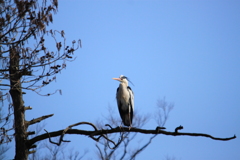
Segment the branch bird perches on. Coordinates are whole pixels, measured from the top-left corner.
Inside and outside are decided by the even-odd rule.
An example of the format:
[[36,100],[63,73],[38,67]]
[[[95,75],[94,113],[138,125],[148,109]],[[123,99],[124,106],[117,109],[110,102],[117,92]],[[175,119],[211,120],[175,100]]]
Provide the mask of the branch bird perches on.
[[[67,127],[66,129],[53,132],[48,132],[45,130],[47,133],[40,135],[28,140],[28,144],[29,148],[37,142],[45,139],[49,139],[50,142],[54,144],[59,145],[63,142],[71,142],[69,141],[63,140],[63,138],[65,134],[73,134],[84,135],[88,136],[94,140],[97,141],[102,137],[113,144],[115,147],[117,143],[114,142],[107,137],[108,134],[117,133],[128,132],[132,132],[146,134],[156,134],[154,135],[160,134],[174,136],[186,136],[205,137],[213,139],[213,140],[228,141],[236,138],[236,135],[235,135],[231,137],[223,138],[215,137],[211,135],[203,133],[196,133],[180,132],[178,131],[183,129],[183,126],[176,127],[174,132],[162,130],[166,128],[162,127],[156,127],[156,129],[150,130],[137,128],[133,128],[129,129],[128,127],[118,127],[114,128],[109,125],[110,124],[105,125],[111,129],[97,129],[97,127],[93,124],[89,122],[80,122],[75,124],[74,124]],[[91,131],[87,130],[72,129],[72,127],[78,126],[83,124],[88,125],[93,127],[95,129]],[[60,136],[60,138],[58,143],[54,142],[51,141],[51,137],[58,137],[56,136]],[[96,139],[95,136],[99,136]]]

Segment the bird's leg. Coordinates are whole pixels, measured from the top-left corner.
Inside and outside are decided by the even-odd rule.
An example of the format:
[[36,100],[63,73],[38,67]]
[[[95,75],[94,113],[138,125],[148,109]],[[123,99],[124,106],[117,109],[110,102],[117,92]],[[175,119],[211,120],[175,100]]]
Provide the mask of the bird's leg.
[[120,128],[122,128],[123,123],[122,121],[119,127]]
[[130,113],[128,113],[129,115],[129,120],[130,122],[129,131],[132,127],[132,123],[130,117]]
[[122,132],[125,130],[122,130],[123,122],[121,122],[121,125],[119,127]]

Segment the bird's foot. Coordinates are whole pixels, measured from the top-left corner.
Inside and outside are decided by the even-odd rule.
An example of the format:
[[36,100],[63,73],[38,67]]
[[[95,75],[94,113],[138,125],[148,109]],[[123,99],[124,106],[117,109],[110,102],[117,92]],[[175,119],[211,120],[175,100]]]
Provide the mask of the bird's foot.
[[121,126],[120,124],[119,128],[121,131],[122,133],[124,130],[121,122]]
[[133,126],[129,126],[129,131],[132,127]]

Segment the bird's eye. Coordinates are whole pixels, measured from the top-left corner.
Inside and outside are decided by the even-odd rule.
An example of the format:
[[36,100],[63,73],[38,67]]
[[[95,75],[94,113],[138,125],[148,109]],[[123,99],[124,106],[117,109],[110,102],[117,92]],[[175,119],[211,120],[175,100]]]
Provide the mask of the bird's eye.
[[124,76],[120,78],[123,79],[121,80],[126,79],[128,78]]

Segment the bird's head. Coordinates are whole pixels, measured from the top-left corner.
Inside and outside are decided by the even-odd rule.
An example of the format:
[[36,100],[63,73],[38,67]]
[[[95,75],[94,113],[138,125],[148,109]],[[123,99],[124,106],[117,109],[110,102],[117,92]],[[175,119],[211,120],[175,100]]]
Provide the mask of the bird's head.
[[114,78],[112,79],[120,81],[120,83],[124,83],[124,84],[128,85],[128,81],[132,84],[133,84],[126,76],[122,75],[121,74],[119,78]]

